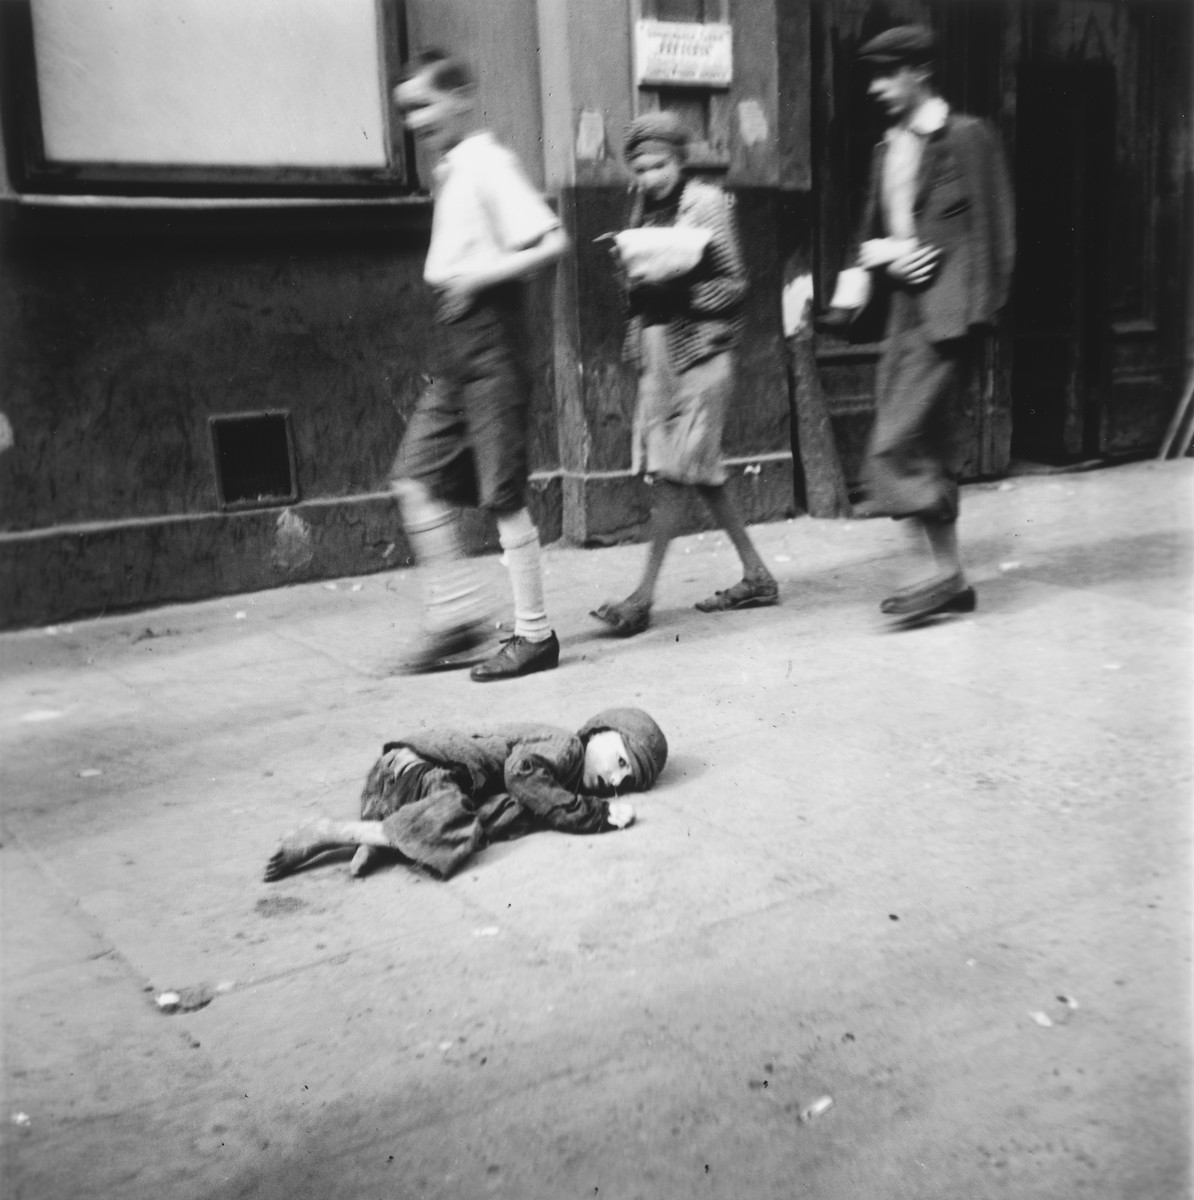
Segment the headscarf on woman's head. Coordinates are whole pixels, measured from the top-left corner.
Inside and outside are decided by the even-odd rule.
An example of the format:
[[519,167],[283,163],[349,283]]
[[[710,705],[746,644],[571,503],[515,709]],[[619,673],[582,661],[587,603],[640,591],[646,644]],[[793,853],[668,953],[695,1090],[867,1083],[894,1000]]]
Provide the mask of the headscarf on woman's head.
[[690,133],[676,115],[666,109],[642,114],[627,127],[623,151],[625,159],[629,161],[638,153],[670,153],[683,162],[686,157]]
[[585,723],[577,733],[583,743],[596,733],[609,730],[620,734],[630,756],[635,790],[647,790],[651,788],[667,761],[668,751],[667,739],[655,721],[643,710],[636,708],[613,708],[601,711]]

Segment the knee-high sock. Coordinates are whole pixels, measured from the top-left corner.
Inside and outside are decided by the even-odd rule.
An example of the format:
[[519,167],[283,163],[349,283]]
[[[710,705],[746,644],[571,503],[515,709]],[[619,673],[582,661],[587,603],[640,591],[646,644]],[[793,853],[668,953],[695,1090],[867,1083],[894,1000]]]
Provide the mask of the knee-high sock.
[[456,514],[449,506],[433,498],[425,486],[415,481],[405,480],[394,488],[400,499],[406,532],[417,563],[423,571],[426,624],[431,630],[447,630],[471,624],[487,618],[487,605],[478,574],[470,560],[464,556],[459,539]]
[[546,612],[538,533],[527,509],[523,509],[513,514],[498,516],[497,521],[500,543],[503,549],[513,591],[515,614],[515,635],[532,642],[544,641],[551,632]]

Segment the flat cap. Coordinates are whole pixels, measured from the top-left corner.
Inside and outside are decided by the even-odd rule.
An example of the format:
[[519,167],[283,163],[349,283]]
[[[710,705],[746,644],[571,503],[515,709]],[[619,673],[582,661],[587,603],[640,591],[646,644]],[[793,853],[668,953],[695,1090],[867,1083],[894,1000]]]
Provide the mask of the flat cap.
[[918,65],[930,62],[934,56],[936,45],[936,38],[932,30],[923,25],[905,25],[892,28],[867,41],[857,52],[860,61],[879,66]]

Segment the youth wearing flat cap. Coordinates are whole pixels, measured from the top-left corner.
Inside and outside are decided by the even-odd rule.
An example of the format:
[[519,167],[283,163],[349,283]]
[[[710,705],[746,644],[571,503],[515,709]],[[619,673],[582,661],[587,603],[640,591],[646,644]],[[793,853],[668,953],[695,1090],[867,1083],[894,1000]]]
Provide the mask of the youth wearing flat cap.
[[936,41],[931,29],[913,25],[888,30],[862,45],[858,59],[874,72],[868,91],[893,122],[873,152],[868,194],[858,240],[856,267],[843,273],[832,306],[860,310],[873,294],[887,293],[887,328],[876,380],[876,413],[866,456],[865,480],[869,513],[909,519],[918,542],[927,541],[932,561],[931,573],[882,600],[881,611],[903,622],[915,622],[939,613],[973,611],[977,600],[960,563],[956,526],[958,514],[956,405],[972,371],[981,327],[993,324],[1009,293],[1015,251],[1013,195],[998,135],[985,121],[953,110],[937,91],[931,74]]

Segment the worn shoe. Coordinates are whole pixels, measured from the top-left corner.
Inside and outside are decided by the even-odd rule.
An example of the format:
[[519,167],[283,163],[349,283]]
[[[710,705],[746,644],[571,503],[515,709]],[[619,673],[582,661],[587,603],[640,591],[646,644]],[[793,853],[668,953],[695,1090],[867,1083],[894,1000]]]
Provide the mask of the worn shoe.
[[975,590],[966,583],[964,576],[960,572],[942,579],[937,579],[899,591],[884,599],[880,605],[880,611],[905,623],[913,623],[935,615],[955,612],[966,613],[975,611],[977,600]]
[[560,649],[558,640],[554,632],[544,641],[535,642],[516,636],[504,640],[501,649],[489,659],[473,667],[469,676],[475,681],[484,682],[518,677],[558,667]]
[[442,631],[428,631],[414,644],[392,668],[397,674],[422,674],[461,667],[468,664],[459,660],[489,640],[489,629],[485,623],[477,622]]
[[695,607],[702,612],[726,611],[775,605],[778,601],[778,584],[772,577],[761,580],[753,581],[745,578],[728,589],[716,591],[714,595],[696,603]]
[[591,611],[590,615],[607,625],[619,637],[630,637],[646,630],[650,623],[651,605],[635,603],[629,600],[619,602],[608,602],[601,605],[598,609]]
[[844,333],[859,315],[862,309],[852,308],[832,307],[815,315],[813,321],[815,331],[840,336]]

